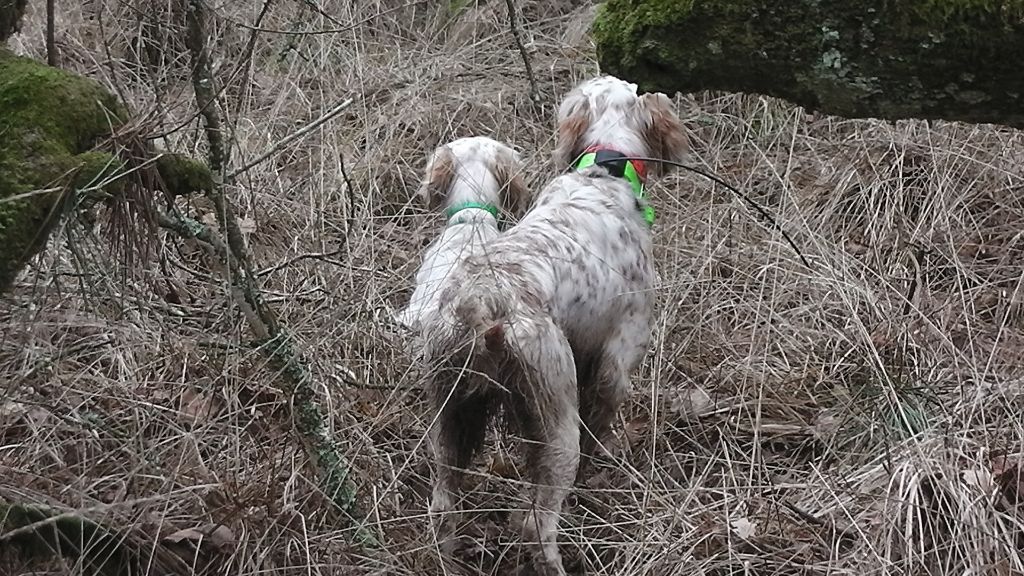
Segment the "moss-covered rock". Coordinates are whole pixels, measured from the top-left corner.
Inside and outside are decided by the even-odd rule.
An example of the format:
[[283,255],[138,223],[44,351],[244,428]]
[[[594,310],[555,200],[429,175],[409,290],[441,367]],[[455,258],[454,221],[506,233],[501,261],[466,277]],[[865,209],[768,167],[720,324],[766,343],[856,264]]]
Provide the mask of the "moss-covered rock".
[[71,190],[81,187],[95,186],[109,178],[121,165],[112,155],[92,149],[122,123],[126,113],[115,97],[93,81],[15,55],[0,47],[0,292],[4,292],[27,260],[42,248],[53,225],[58,221]]
[[165,153],[157,159],[156,166],[163,183],[164,191],[173,196],[180,196],[198,192],[207,192],[212,190],[214,185],[213,175],[209,167],[204,163],[179,154]]
[[909,0],[898,2],[883,0],[793,0],[785,3],[771,0],[609,0],[600,7],[593,29],[602,70],[637,83],[644,91],[683,92],[717,90],[763,94],[783,98],[807,108],[847,117],[926,118],[1002,124],[1024,128],[1024,76],[1018,70],[1024,58],[1024,0]]

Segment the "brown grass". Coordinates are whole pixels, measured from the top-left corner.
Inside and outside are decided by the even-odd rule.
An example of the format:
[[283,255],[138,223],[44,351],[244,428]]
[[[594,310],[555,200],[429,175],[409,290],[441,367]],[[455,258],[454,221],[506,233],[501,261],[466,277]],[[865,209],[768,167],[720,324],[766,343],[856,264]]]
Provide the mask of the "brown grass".
[[[534,110],[502,2],[276,2],[261,29],[328,33],[298,35],[261,31],[251,60],[242,52],[259,5],[216,4],[216,74],[225,84],[223,112],[234,129],[233,161],[239,167],[347,97],[357,102],[338,118],[243,175],[229,193],[250,229],[247,236],[269,300],[311,356],[334,433],[352,460],[369,527],[386,545],[382,552],[354,551],[316,486],[307,458],[288,423],[288,401],[250,343],[244,322],[201,250],[167,236],[149,258],[126,263],[99,231],[68,224],[0,309],[0,497],[51,505],[156,538],[218,522],[229,528],[234,541],[199,555],[223,574],[436,574],[440,569],[426,520],[425,411],[405,341],[387,318],[406,299],[422,247],[439,223],[411,198],[428,153],[436,144],[463,135],[490,134],[522,149],[534,188],[552,175],[553,104],[576,82],[597,71],[586,29],[593,8],[570,2],[521,1],[524,31],[546,106]],[[599,470],[575,496],[563,525],[563,549],[571,568],[591,574],[1014,574],[1024,570],[1019,464],[1024,450],[1020,413],[1024,399],[1024,137],[1010,129],[949,123],[853,121],[805,113],[779,101],[752,96],[703,94],[675,98],[692,134],[693,161],[743,188],[775,214],[815,266],[806,270],[784,242],[737,199],[698,176],[682,171],[654,186],[660,309],[651,354],[634,380],[634,396],[616,432],[617,466]],[[203,155],[180,20],[157,1],[59,3],[58,40],[63,65],[117,89],[140,114],[154,114],[171,150]],[[510,522],[524,505],[510,439],[498,435],[477,467],[469,500],[480,509],[475,527],[482,574],[507,574],[517,555]],[[44,60],[42,2],[36,2],[14,49]],[[136,39],[147,17],[164,24],[151,60],[139,56]],[[79,574],[71,561],[46,565],[53,574]],[[202,217],[213,209],[195,200],[185,208]]]

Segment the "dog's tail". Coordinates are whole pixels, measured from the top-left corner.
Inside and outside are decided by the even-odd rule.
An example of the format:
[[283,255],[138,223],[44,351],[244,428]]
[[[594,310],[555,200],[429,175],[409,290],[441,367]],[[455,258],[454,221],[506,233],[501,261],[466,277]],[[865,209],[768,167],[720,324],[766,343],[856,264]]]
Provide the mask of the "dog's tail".
[[485,349],[497,353],[506,349],[506,328],[512,313],[513,303],[511,295],[496,283],[484,282],[470,282],[462,287],[454,305],[454,312],[457,320],[481,338]]
[[453,302],[456,320],[482,341],[482,349],[490,353],[500,353],[516,360],[531,378],[537,378],[553,387],[558,383],[565,386],[570,396],[575,398],[576,384],[575,365],[571,348],[564,334],[549,315],[536,307],[516,300],[513,292],[499,282],[472,282],[464,284],[459,290],[460,296]]

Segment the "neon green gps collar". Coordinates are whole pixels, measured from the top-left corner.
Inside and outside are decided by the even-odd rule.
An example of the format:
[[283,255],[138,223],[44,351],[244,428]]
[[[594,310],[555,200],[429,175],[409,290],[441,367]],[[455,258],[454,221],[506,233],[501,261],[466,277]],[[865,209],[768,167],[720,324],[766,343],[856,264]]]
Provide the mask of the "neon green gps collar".
[[[644,162],[637,160],[626,160],[622,153],[608,148],[595,146],[587,148],[572,167],[577,170],[596,165],[600,165],[608,170],[611,175],[625,179],[632,187],[635,197],[639,200],[645,200],[645,180],[646,172]],[[649,204],[644,201],[642,209],[644,220],[652,227],[655,220],[655,209]]]

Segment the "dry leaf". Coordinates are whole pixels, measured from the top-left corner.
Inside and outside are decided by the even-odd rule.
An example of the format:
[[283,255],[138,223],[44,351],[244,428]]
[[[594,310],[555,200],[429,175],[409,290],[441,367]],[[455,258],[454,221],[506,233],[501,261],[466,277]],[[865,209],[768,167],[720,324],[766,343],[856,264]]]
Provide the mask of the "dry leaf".
[[380,406],[376,403],[366,399],[360,399],[355,402],[353,406],[356,411],[367,418],[374,419],[380,416]]
[[164,537],[163,541],[174,544],[180,543],[186,540],[196,542],[198,542],[202,540],[204,536],[197,528],[187,528],[175,532]]
[[223,525],[215,525],[215,528],[210,532],[209,537],[210,541],[217,549],[223,553],[228,553],[234,548],[235,540],[233,533],[229,528]]
[[197,424],[202,424],[208,422],[212,416],[220,410],[221,404],[219,400],[212,394],[197,390],[191,389],[187,389],[181,395],[180,399],[181,403],[181,407],[180,411],[192,421]]
[[1017,460],[1004,456],[1000,456],[992,459],[990,466],[994,475],[993,481],[1000,487],[1001,491],[1009,503],[1014,506],[1018,505],[1021,500],[1024,499],[1024,476]]
[[248,235],[256,231],[257,227],[256,222],[253,218],[247,216],[239,219],[238,222],[238,228],[240,233]]
[[671,409],[685,419],[695,419],[711,413],[714,407],[713,402],[710,396],[703,388],[697,387],[683,391],[671,400]]
[[212,212],[205,212],[201,217],[199,221],[208,227],[215,230],[219,230],[219,226],[216,214]]
[[32,429],[39,429],[44,425],[51,415],[48,409],[41,406],[32,406],[13,401],[8,401],[0,405],[0,424],[6,427],[12,427],[16,425],[26,426]]
[[624,425],[624,434],[627,445],[632,449],[636,447],[648,433],[650,421],[646,416],[641,416],[636,418],[626,421]]
[[739,518],[731,522],[730,525],[734,534],[740,538],[747,540],[753,537],[756,531],[755,524],[750,521],[746,518]]
[[501,453],[495,453],[490,457],[490,461],[488,467],[488,472],[493,475],[503,478],[518,479],[519,475],[514,462],[509,458],[507,454]]
[[962,479],[965,484],[979,488],[983,492],[987,494],[991,493],[995,486],[993,474],[989,471],[984,469],[974,469],[972,470],[962,470],[961,475]]
[[19,402],[11,401],[7,401],[0,405],[0,418],[7,418],[12,417],[16,418],[22,415],[26,410],[25,405]]
[[833,411],[825,409],[820,411],[816,417],[812,426],[811,431],[814,436],[820,440],[826,441],[832,438],[839,430],[842,420],[839,416],[836,415]]
[[199,527],[183,529],[168,535],[163,538],[165,542],[176,544],[186,541],[192,542],[197,546],[202,546],[204,542],[214,547],[222,553],[228,553],[234,548],[235,539],[231,530],[222,524],[207,524]]

